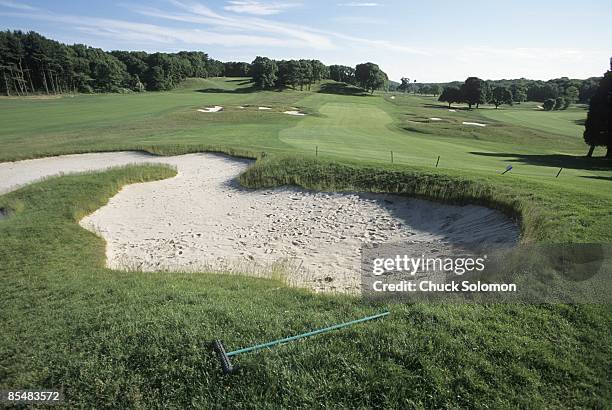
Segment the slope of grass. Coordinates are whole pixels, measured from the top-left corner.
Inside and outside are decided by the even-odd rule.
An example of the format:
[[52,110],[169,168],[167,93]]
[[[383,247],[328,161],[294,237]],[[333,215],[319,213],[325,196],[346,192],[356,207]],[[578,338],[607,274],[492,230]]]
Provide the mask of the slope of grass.
[[492,109],[488,109],[481,111],[482,115],[488,118],[525,127],[575,138],[579,141],[582,137],[584,130],[584,121],[586,117],[587,107],[582,105],[576,106],[572,106],[566,110],[556,111],[545,111],[537,109],[534,105],[539,105],[534,103],[527,103],[511,107],[502,106],[498,110]]
[[[0,221],[0,321],[0,388],[62,388],[71,408],[222,408],[240,406],[266,408],[288,407],[499,408],[603,408],[609,403],[610,335],[610,307],[586,306],[446,305],[369,305],[351,297],[315,295],[266,280],[207,274],[116,272],[104,269],[104,241],[77,225],[77,219],[103,205],[123,184],[171,177],[175,171],[164,167],[142,166],[111,170],[103,173],[60,177],[37,183],[0,197],[0,207],[12,210],[9,217]],[[241,375],[223,376],[207,342],[219,337],[232,349],[367,315],[390,308],[389,318],[254,354],[239,355],[234,361],[242,366]],[[334,164],[307,164],[314,174]],[[351,182],[356,187],[362,175]]]

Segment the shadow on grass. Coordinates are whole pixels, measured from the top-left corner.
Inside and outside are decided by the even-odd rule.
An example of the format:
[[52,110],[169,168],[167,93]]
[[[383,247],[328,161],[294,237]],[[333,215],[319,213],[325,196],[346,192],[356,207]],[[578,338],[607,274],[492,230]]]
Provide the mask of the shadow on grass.
[[604,176],[582,176],[580,177],[585,178],[599,180],[608,181],[612,182],[612,177]]
[[252,83],[253,82],[249,79],[246,79],[250,77],[246,77],[242,78],[238,78],[229,80],[226,81],[229,82],[236,82],[240,84],[238,85],[244,85]]
[[211,88],[199,89],[195,92],[204,93],[209,93],[232,94],[246,94],[255,92],[260,90],[253,85],[247,87],[232,89]]
[[320,88],[319,93],[334,94],[346,95],[361,96],[368,96],[369,94],[361,88],[351,85],[344,83],[329,83],[323,84]]
[[529,154],[507,153],[496,153],[474,152],[469,152],[474,155],[493,157],[497,157],[506,161],[533,165],[573,169],[596,170],[612,170],[612,161],[602,157],[592,158],[559,154]]
[[448,104],[442,103],[438,104],[430,103],[426,103],[422,105],[424,108],[445,109],[445,110],[452,109],[458,111],[469,111],[471,110],[467,107],[452,106],[449,108]]
[[417,133],[421,134],[430,135],[435,134],[435,132],[429,131],[419,128],[409,126],[405,126],[401,128],[405,131]]

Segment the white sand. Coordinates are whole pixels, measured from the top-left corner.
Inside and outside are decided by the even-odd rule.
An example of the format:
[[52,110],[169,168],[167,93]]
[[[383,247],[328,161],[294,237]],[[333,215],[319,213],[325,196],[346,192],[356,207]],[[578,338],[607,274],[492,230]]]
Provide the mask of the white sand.
[[208,107],[203,109],[199,109],[197,110],[198,112],[211,113],[223,111],[223,107],[221,106],[216,106],[212,107]]
[[454,109],[450,109],[447,111],[452,112],[456,112],[456,110]]
[[538,110],[542,110],[545,108],[543,106],[539,105],[535,108]]
[[395,96],[391,96],[390,99],[394,100],[396,97]]
[[161,181],[126,186],[103,207],[81,221],[82,226],[101,235],[107,242],[107,266],[118,269],[129,268],[144,270],[193,271],[199,270],[238,271],[261,275],[269,272],[271,266],[283,267],[289,283],[319,291],[359,293],[360,244],[403,240],[411,241],[415,253],[441,248],[446,243],[476,242],[485,243],[515,243],[519,237],[517,227],[507,218],[496,211],[477,206],[451,206],[391,195],[319,193],[293,188],[250,190],[239,188],[234,178],[249,165],[249,161],[237,160],[211,154],[192,154],[174,157],[158,157],[132,152],[120,152],[64,156],[0,164],[0,192],[11,190],[16,186],[62,172],[84,171],[131,163],[166,163],[176,166],[179,172],[177,177]]
[[247,107],[242,106],[238,106],[239,109],[244,109]]
[[157,163],[164,162],[162,157],[139,152],[111,152],[107,153],[95,153],[68,155],[12,162],[0,162],[0,194],[6,193],[19,187],[42,179],[46,177],[55,176],[65,173],[75,173],[87,171],[99,170],[136,163]]
[[433,117],[432,118],[428,118],[432,121],[442,121],[442,120],[441,118]]
[[486,124],[479,123],[475,122],[465,122],[465,121],[461,123],[464,125],[470,125],[482,127],[486,127]]
[[297,116],[305,116],[306,114],[299,111],[296,111],[292,110],[290,111],[284,111],[283,113],[285,114]]
[[261,106],[257,108],[260,110],[270,110],[273,108],[267,107],[261,107]]

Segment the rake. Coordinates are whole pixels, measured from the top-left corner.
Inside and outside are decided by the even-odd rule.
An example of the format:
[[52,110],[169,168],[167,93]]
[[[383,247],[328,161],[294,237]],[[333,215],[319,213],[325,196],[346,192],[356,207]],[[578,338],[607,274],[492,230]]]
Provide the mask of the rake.
[[275,346],[296,340],[339,329],[360,323],[384,317],[390,314],[389,310],[385,312],[344,323],[338,324],[328,327],[315,330],[301,334],[280,339],[240,349],[234,351],[226,352],[225,348],[221,340],[215,340],[212,342],[212,346],[220,361],[223,372],[227,374],[234,372],[237,368],[231,364],[230,358],[237,355]]

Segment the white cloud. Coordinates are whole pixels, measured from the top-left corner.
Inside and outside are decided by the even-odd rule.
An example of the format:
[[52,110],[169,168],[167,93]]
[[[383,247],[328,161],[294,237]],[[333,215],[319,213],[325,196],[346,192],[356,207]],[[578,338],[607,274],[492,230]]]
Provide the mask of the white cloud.
[[[279,22],[261,18],[226,15],[220,14],[197,2],[189,0],[168,0],[174,5],[185,12],[168,12],[150,8],[131,7],[131,10],[147,16],[185,22],[211,25],[226,32],[231,30],[241,32],[258,32],[277,39],[279,35],[287,42],[295,43],[295,47],[323,50],[328,50],[349,47],[366,49],[373,48],[396,52],[418,54],[428,54],[426,51],[383,40],[369,39],[351,36],[336,32],[321,30],[306,26]],[[342,40],[337,43],[333,40]]]
[[[392,42],[349,36],[342,33],[316,29],[311,27],[266,19],[261,17],[219,12],[215,11],[203,4],[193,0],[166,0],[174,8],[170,11],[139,5],[125,5],[130,11],[144,16],[185,23],[182,28],[170,27],[163,24],[140,23],[127,20],[111,19],[72,15],[64,15],[45,10],[37,9],[20,3],[20,10],[12,12],[0,12],[0,15],[65,24],[92,37],[110,38],[117,42],[117,47],[136,42],[150,46],[155,43],[187,48],[191,45],[220,45],[236,48],[243,47],[258,48],[260,53],[275,54],[271,48],[278,47],[302,50],[301,55],[313,50],[323,51],[327,50],[356,49],[363,55],[368,55],[370,50],[387,50],[388,52],[426,54],[424,51]],[[240,0],[233,0],[233,3],[251,3],[256,1]],[[7,0],[0,0],[0,4],[7,3]]]
[[338,6],[349,7],[376,7],[381,5],[380,3],[372,2],[350,2],[346,3],[339,3]]
[[[135,6],[129,7],[133,11],[147,16],[189,23],[209,25],[224,33],[231,32],[240,32],[250,35],[257,33],[269,37],[273,42],[284,41],[288,46],[295,47],[319,49],[331,49],[335,47],[331,40],[325,35],[317,33],[310,29],[305,27],[268,20],[260,18],[229,15],[222,15],[199,3],[190,1],[169,0],[183,12],[168,12],[157,9]],[[263,47],[272,43],[261,43]],[[233,44],[237,47],[242,44]]]
[[31,10],[29,11],[37,10],[37,8],[21,3],[16,3],[12,1],[8,0],[0,0],[0,6],[19,10]]
[[225,10],[237,13],[249,14],[262,16],[267,15],[273,15],[278,14],[288,9],[300,6],[302,4],[296,3],[271,3],[247,0],[245,1],[228,1],[228,5],[224,7]]

